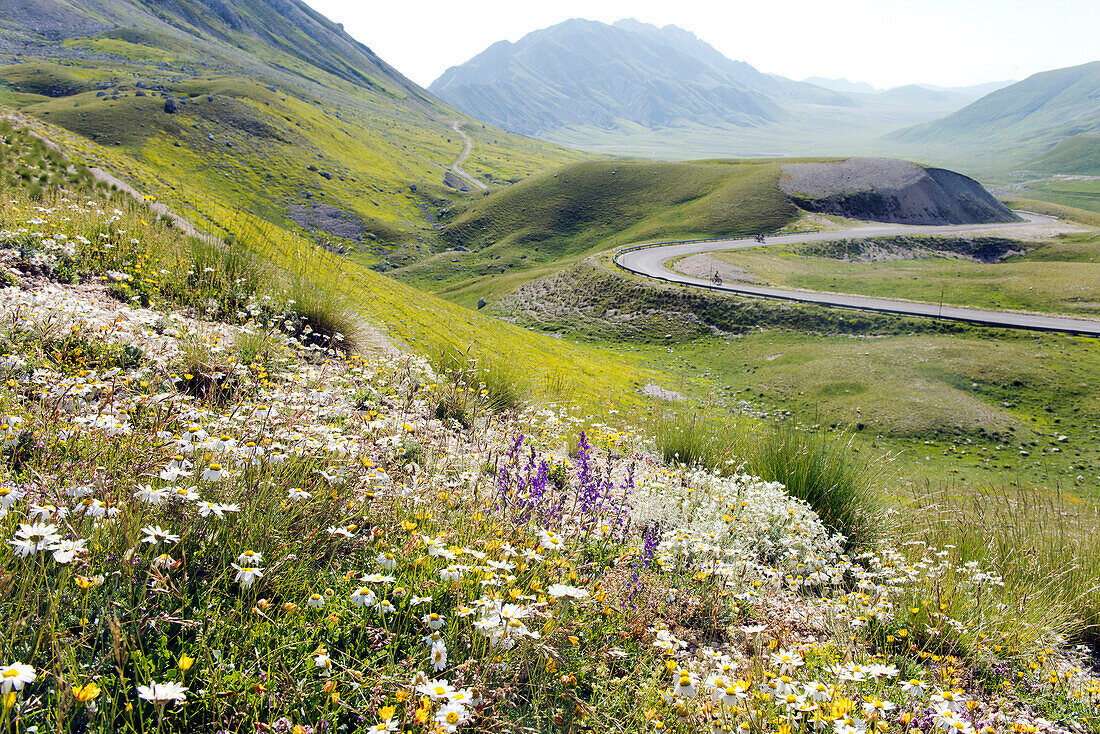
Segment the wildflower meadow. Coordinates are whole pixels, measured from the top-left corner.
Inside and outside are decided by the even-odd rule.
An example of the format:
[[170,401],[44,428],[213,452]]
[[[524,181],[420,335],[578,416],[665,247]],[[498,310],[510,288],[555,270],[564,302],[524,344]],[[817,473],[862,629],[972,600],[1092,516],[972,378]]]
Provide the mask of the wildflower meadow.
[[1080,732],[1100,726],[1100,685],[1059,609],[1025,604],[1012,580],[910,532],[898,510],[876,516],[879,532],[851,539],[830,530],[810,503],[735,468],[707,469],[670,461],[644,431],[562,405],[495,400],[476,374],[411,354],[359,353],[351,337],[313,324],[244,264],[211,244],[179,243],[179,235],[131,206],[93,195],[67,194],[35,201],[10,188],[0,200],[0,254],[8,284],[0,292],[0,620],[0,731],[181,732],[735,731],[744,732]]

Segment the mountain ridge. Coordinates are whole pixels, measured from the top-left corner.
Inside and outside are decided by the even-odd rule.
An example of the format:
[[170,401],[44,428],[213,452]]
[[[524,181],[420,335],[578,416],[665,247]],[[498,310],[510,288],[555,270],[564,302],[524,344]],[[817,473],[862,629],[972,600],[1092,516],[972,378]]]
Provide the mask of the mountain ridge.
[[902,145],[931,147],[964,146],[986,157],[998,156],[1018,164],[1041,154],[1062,140],[1076,135],[1100,133],[1100,60],[1086,64],[1041,72],[989,94],[944,118],[890,133],[886,139]]
[[690,32],[675,26],[656,27],[627,18],[612,25],[576,18],[528,33],[517,42],[499,41],[464,64],[450,68],[428,86],[428,90],[462,110],[513,131],[531,135],[566,126],[592,124],[609,129],[618,119],[650,127],[670,126],[682,119],[706,119],[750,127],[783,119],[789,115],[779,100],[795,100],[851,106],[855,103],[836,92],[763,74],[747,63],[730,60]]
[[940,118],[972,101],[981,93],[975,89],[933,89],[924,84],[877,92],[868,85],[819,85],[762,72],[746,62],[732,60],[691,32],[673,25],[659,27],[629,18],[610,24],[574,17],[559,24],[531,31],[515,42],[499,41],[464,63],[448,69],[427,88],[465,113],[512,131],[592,152],[671,159],[741,156],[893,155],[896,151],[882,141],[883,134]]

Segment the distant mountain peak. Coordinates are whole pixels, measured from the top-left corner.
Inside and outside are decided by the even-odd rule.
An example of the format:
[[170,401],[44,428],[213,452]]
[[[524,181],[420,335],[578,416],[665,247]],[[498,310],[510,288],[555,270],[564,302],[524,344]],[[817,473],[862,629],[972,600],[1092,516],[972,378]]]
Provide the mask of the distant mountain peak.
[[611,24],[614,27],[639,32],[647,32],[660,30],[658,26],[640,21],[632,17],[618,20]]
[[818,76],[812,76],[802,80],[805,83],[812,84],[827,89],[846,94],[874,94],[881,91],[868,83],[864,82],[854,82],[850,81],[846,78],[830,78]]
[[465,112],[515,132],[535,135],[571,126],[592,126],[609,130],[624,121],[650,129],[665,128],[685,122],[722,125],[757,126],[787,118],[786,99],[847,106],[856,104],[841,94],[762,73],[745,62],[731,60],[691,32],[674,25],[659,27],[629,17],[610,24],[578,18],[574,18],[527,34],[514,44],[495,44],[463,64],[449,69],[429,87],[434,93]]

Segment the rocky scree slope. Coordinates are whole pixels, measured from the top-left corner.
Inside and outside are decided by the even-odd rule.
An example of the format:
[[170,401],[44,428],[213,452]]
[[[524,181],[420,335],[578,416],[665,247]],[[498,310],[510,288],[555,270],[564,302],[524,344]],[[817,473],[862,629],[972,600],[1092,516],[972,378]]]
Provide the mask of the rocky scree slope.
[[780,186],[798,206],[809,211],[866,220],[915,225],[976,224],[1017,221],[1016,216],[973,179],[949,170],[925,167],[907,161],[878,158],[853,158],[840,162],[783,165]]

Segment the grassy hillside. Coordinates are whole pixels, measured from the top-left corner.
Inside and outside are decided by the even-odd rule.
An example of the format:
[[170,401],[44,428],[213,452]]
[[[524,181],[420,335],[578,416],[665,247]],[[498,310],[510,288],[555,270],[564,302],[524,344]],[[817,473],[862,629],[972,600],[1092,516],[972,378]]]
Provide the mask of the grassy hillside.
[[[731,731],[887,730],[931,719],[926,699],[966,703],[963,715],[1031,731],[1071,718],[1089,732],[1100,722],[1095,681],[1072,644],[1088,640],[1100,609],[1095,512],[1068,494],[1020,492],[1011,504],[1000,495],[925,494],[911,510],[879,513],[877,491],[896,501],[909,487],[884,481],[874,457],[897,435],[924,436],[929,471],[1040,469],[1047,484],[1098,471],[1096,341],[1025,335],[999,342],[927,334],[874,339],[768,332],[704,337],[683,345],[581,344],[524,331],[372,273],[258,216],[207,201],[209,217],[230,230],[225,241],[185,237],[139,202],[112,192],[28,133],[0,127],[0,245],[10,287],[3,289],[0,480],[0,614],[13,622],[0,642],[5,692],[0,724],[14,731],[388,731],[411,730],[580,732]],[[448,348],[450,359],[350,354],[303,326],[331,327],[333,317],[383,321],[391,335],[431,357]],[[796,418],[827,405],[834,428],[731,431],[774,400],[793,406]],[[167,172],[68,133],[88,154],[125,164],[132,175],[201,198],[204,177],[167,178]],[[642,385],[674,378],[685,386],[679,436],[646,436],[652,425],[675,425],[664,407],[636,395]],[[687,465],[691,444],[721,442],[720,462]],[[608,271],[582,295],[604,297],[617,277]],[[670,223],[690,208],[703,198],[663,204]],[[793,707],[797,689],[827,696]],[[648,408],[656,420],[640,429],[632,421]],[[738,474],[743,459],[768,482]],[[823,324],[848,316],[817,308]],[[487,370],[469,370],[465,350]],[[859,442],[843,440],[852,420]],[[37,129],[65,142],[58,127]]]
[[[892,490],[900,497],[940,483],[963,484],[968,491],[1017,484],[1037,492],[1072,486],[1078,494],[1100,501],[1100,454],[1094,442],[1100,417],[1100,384],[1092,366],[1100,356],[1097,339],[978,328],[959,324],[712,294],[675,286],[663,285],[608,269],[591,259],[549,278],[533,281],[488,308],[529,328],[614,346],[663,374],[659,384],[678,391],[686,400],[679,409],[717,420],[734,416],[817,426],[854,434],[854,447],[865,455],[895,457]],[[1059,445],[1057,436],[1069,434],[1072,446]]]
[[928,155],[966,160],[985,169],[1007,171],[1028,161],[1065,139],[1084,133],[1094,134],[1100,130],[1100,65],[1098,61],[1083,65],[1043,72],[992,93],[943,119],[902,130],[888,136],[889,141],[908,149],[925,151]]
[[1100,135],[1079,134],[1061,141],[1052,148],[1031,161],[1028,165],[1030,169],[1049,173],[1100,176]]
[[[506,366],[507,378],[522,384],[530,394],[570,400],[594,413],[613,405],[634,409],[645,402],[637,390],[649,381],[660,380],[660,373],[639,366],[637,358],[599,345],[584,345],[536,334],[441,299],[352,263],[306,239],[245,214],[211,210],[215,216],[225,216],[233,245],[189,239],[165,221],[152,216],[145,204],[95,183],[82,163],[68,172],[69,161],[24,130],[0,124],[0,200],[6,203],[0,212],[0,229],[19,229],[39,204],[55,210],[61,205],[57,186],[100,200],[111,195],[110,204],[121,209],[124,219],[120,226],[134,242],[141,242],[140,251],[118,250],[105,268],[142,267],[150,274],[149,286],[132,290],[146,301],[162,291],[175,307],[200,308],[211,298],[220,303],[218,314],[229,314],[243,309],[245,301],[262,301],[266,308],[280,308],[292,298],[300,302],[285,307],[302,315],[312,311],[316,330],[337,322],[350,339],[365,326],[373,327],[401,346],[435,361],[462,355],[483,365]],[[71,240],[81,232],[82,219],[68,221],[59,241]],[[212,262],[214,274],[191,281]],[[362,333],[361,348],[371,341]],[[88,279],[74,270],[73,279]]]
[[718,162],[690,163],[622,162],[580,162],[469,201],[448,218],[440,235],[449,246],[466,248],[470,252],[450,251],[398,271],[399,278],[435,290],[464,285],[473,279],[509,279],[512,274],[622,244],[655,239],[685,239],[694,237],[738,235],[774,231],[792,222],[799,213],[777,186],[780,165],[769,162]]
[[[41,0],[54,10],[18,8],[28,15],[21,30],[0,25],[0,48],[22,43],[23,54],[0,68],[0,102],[96,143],[98,147],[71,141],[91,161],[139,178],[133,183],[206,226],[226,229],[211,210],[245,210],[280,228],[306,233],[334,249],[360,251],[365,259],[383,258],[391,249],[406,247],[412,251],[432,237],[433,212],[445,175],[464,145],[451,128],[452,121],[461,121],[474,141],[476,156],[469,167],[487,180],[505,183],[578,158],[579,154],[489,128],[462,115],[419,88],[337,27],[296,0],[274,4],[264,0],[249,0],[222,7],[184,0],[151,7],[128,0],[101,0],[94,9]],[[28,28],[64,42],[28,42]]]

